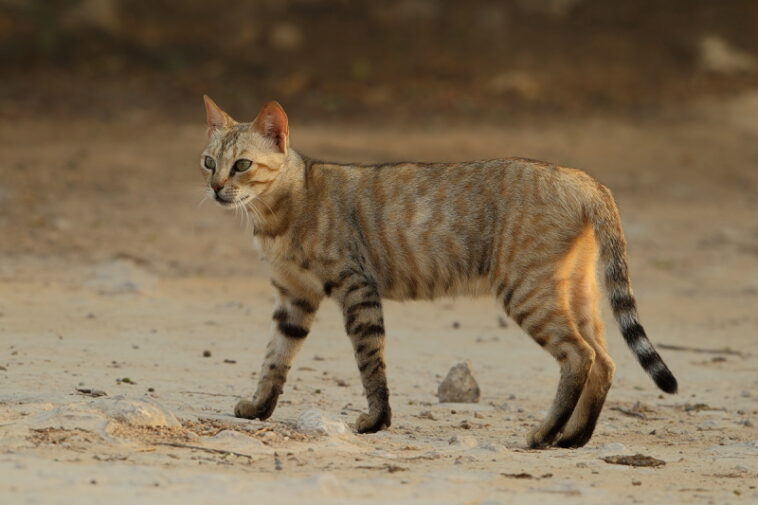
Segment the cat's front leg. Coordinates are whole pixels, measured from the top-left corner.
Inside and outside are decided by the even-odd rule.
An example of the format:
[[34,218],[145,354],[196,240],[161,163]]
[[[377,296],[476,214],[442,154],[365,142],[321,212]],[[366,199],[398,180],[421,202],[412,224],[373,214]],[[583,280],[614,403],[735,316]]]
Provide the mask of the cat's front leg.
[[243,399],[238,402],[234,411],[236,417],[264,420],[271,416],[276,406],[278,398],[281,393],[293,360],[308,334],[316,311],[321,299],[305,290],[299,290],[296,286],[286,285],[272,281],[278,293],[271,328],[271,337],[267,347],[256,392],[251,400]]
[[346,278],[336,294],[342,306],[346,329],[354,348],[355,355],[368,403],[369,411],[360,415],[356,424],[356,431],[360,433],[374,433],[391,425],[391,410],[389,402],[389,394],[385,372],[384,351],[384,340],[385,334],[382,307],[376,283],[369,279],[357,274]]

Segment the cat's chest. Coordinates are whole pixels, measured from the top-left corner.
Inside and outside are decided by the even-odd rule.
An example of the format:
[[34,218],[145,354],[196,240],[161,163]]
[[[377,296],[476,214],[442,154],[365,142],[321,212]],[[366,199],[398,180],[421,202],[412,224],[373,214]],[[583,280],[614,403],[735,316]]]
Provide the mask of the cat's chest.
[[289,241],[285,241],[280,237],[274,237],[260,236],[256,235],[253,240],[253,247],[261,256],[267,262],[272,263],[283,260],[291,261],[295,259],[292,257],[291,248],[289,245]]

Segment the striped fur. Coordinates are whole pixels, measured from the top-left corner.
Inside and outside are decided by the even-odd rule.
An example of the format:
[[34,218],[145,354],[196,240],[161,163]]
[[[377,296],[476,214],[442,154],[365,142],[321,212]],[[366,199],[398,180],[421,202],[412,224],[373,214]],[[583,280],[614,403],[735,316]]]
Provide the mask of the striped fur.
[[[290,149],[287,116],[276,102],[266,105],[253,123],[237,123],[206,98],[210,141],[201,156],[201,165],[214,198],[223,206],[241,209],[251,216],[257,244],[271,264],[277,300],[258,389],[251,400],[241,400],[235,411],[240,417],[265,419],[272,414],[292,361],[303,342],[322,299],[329,296],[341,306],[346,331],[352,343],[369,407],[355,425],[359,432],[374,432],[392,424],[384,356],[385,328],[381,300],[429,299],[463,294],[495,296],[505,311],[560,364],[561,374],[557,394],[546,419],[528,437],[530,447],[584,445],[591,437],[616,369],[607,352],[599,310],[596,264],[600,258],[611,305],[624,337],[646,371],[665,392],[676,392],[676,380],[658,355],[640,325],[628,277],[624,239],[618,212],[610,192],[584,172],[521,158],[453,163],[393,163],[373,165],[327,163],[310,159]],[[232,169],[238,159],[251,159],[253,167],[240,173]],[[214,160],[215,168],[208,170],[206,156]]]

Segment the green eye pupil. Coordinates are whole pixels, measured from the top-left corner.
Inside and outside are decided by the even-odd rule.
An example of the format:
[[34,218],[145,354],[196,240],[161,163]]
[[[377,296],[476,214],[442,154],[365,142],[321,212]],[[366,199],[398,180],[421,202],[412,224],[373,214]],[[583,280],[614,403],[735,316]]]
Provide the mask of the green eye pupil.
[[235,162],[234,167],[237,172],[243,172],[250,168],[252,164],[251,160],[244,159],[240,159]]
[[204,160],[204,165],[206,169],[210,170],[214,170],[216,167],[215,159],[214,161],[210,156],[206,156]]

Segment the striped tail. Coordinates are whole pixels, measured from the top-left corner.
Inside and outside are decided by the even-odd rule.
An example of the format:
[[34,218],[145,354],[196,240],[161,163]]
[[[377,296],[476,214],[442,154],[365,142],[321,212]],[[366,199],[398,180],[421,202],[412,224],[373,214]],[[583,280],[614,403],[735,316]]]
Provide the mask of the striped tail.
[[609,190],[598,184],[600,200],[596,201],[588,213],[600,247],[600,256],[605,269],[605,282],[612,309],[626,343],[636,356],[643,369],[649,374],[660,389],[668,393],[676,393],[678,386],[677,381],[648,338],[644,329],[639,321],[636,304],[630,283],[626,258],[626,244],[617,207]]

